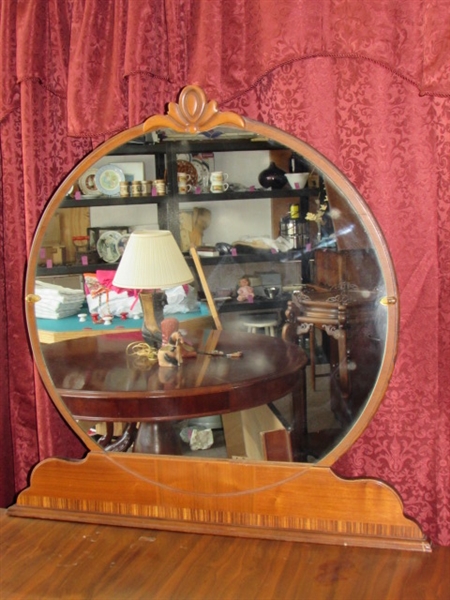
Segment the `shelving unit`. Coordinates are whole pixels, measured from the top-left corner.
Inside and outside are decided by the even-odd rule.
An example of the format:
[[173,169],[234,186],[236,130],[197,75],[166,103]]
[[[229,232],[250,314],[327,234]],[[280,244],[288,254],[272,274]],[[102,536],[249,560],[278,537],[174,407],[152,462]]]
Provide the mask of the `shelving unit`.
[[[157,207],[158,222],[160,229],[169,229],[180,244],[180,224],[179,220],[180,204],[196,205],[204,202],[224,203],[231,201],[246,201],[270,199],[274,202],[281,201],[285,207],[293,202],[306,201],[318,194],[317,188],[270,190],[258,188],[241,191],[227,190],[219,195],[206,192],[178,194],[177,185],[177,164],[180,155],[193,155],[209,153],[267,151],[286,150],[282,145],[259,138],[249,139],[200,139],[163,141],[155,143],[151,137],[143,137],[116,148],[108,155],[114,163],[114,157],[119,156],[137,157],[154,156],[156,178],[166,178],[168,193],[163,196],[118,197],[100,196],[93,198],[79,198],[67,197],[61,202],[60,209],[75,209],[96,207],[143,206],[153,205]],[[117,269],[117,263],[106,263],[99,260],[99,263],[54,265],[50,268],[43,266],[38,267],[37,276],[81,274],[87,272],[94,272],[99,269],[113,270]],[[206,265],[220,264],[238,264],[248,262],[272,262],[277,263],[294,259],[295,255],[266,253],[231,256],[222,256],[218,258],[201,258]]]

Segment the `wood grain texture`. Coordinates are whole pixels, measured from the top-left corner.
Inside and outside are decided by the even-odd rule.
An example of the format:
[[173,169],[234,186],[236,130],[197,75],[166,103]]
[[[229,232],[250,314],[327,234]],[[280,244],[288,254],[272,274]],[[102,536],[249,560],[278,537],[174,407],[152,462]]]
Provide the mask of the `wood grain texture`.
[[[197,355],[184,361],[181,369],[166,369],[150,368],[144,371],[137,369],[127,352],[130,343],[143,340],[141,334],[125,331],[114,335],[75,339],[47,345],[42,348],[53,383],[65,405],[78,420],[139,422],[167,420],[173,421],[200,416],[220,414],[252,408],[279,399],[297,388],[301,372],[307,362],[306,354],[297,346],[289,344],[278,338],[245,333],[208,330],[188,331],[187,341],[196,349]],[[238,360],[208,356],[216,351],[226,354],[241,351],[243,356]],[[71,387],[69,372],[85,380],[81,389]],[[294,397],[295,402],[305,404],[302,395],[298,392]],[[93,372],[92,365],[101,365],[101,370]]]
[[12,518],[5,515],[4,511],[0,514],[1,540],[1,598],[7,600],[48,600],[52,599],[133,600],[294,600],[298,599],[361,600],[447,600],[450,587],[450,548],[435,548],[432,554],[415,553],[392,550],[317,545],[313,544],[237,538],[118,527]]
[[372,480],[343,480],[334,475],[330,469],[281,463],[275,472],[269,463],[245,461],[213,460],[91,452],[84,461],[46,460],[33,471],[30,487],[21,493],[9,513],[13,515],[111,524],[275,539],[298,540],[429,551],[430,547],[418,526],[403,515],[401,500],[393,490],[383,483]]

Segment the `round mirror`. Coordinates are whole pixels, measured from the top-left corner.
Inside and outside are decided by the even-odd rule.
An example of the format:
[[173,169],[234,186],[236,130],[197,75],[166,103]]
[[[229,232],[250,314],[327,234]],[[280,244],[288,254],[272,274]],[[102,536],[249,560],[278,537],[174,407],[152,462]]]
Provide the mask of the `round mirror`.
[[[183,92],[179,104],[171,106],[168,116],[159,116],[118,135],[93,151],[61,184],[44,213],[33,244],[27,276],[27,316],[34,354],[42,377],[55,403],[92,451],[173,454],[198,458],[293,461],[330,465],[352,444],[369,422],[383,396],[395,358],[398,313],[395,278],[386,245],[370,211],[345,176],[309,145],[272,127],[217,110],[214,103],[207,104],[201,91],[192,87]],[[193,283],[165,289],[164,320],[176,319],[187,350],[183,362],[175,367],[161,366],[156,353],[134,350],[141,341],[142,311],[137,289],[121,289],[114,285],[114,275],[133,232],[160,229],[171,231],[192,271]],[[235,391],[232,401],[222,402],[225,386]],[[210,395],[195,396],[202,385]]]

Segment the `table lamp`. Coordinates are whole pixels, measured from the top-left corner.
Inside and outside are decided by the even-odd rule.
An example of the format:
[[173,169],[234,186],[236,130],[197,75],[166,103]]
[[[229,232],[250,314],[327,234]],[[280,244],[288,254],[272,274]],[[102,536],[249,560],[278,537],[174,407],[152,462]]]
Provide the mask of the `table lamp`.
[[163,290],[186,284],[193,281],[193,276],[171,232],[162,230],[155,231],[139,230],[131,234],[112,283],[119,288],[138,290],[143,313],[143,320],[142,333],[146,342],[157,347],[161,344],[161,337],[160,324],[163,317]]

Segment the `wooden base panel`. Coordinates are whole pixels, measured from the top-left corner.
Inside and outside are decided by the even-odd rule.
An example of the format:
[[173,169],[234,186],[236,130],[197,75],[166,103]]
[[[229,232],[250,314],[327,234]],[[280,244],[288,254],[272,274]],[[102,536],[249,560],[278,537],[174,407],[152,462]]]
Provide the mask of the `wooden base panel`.
[[168,520],[125,516],[127,517],[95,513],[81,512],[59,511],[26,507],[15,505],[7,510],[8,516],[33,518],[56,521],[63,521],[155,530],[214,535],[255,539],[260,539],[358,547],[385,548],[410,551],[432,552],[431,544],[425,540],[413,541],[409,539],[393,538],[389,539],[364,535],[353,535],[346,533],[338,533],[334,534],[313,529],[307,530],[272,529],[267,527],[259,528],[202,523],[183,520]]
[[326,467],[279,463],[275,472],[270,464],[243,461],[188,459],[173,457],[146,457],[91,452],[86,459],[79,461],[49,459],[38,465],[32,475],[30,486],[19,495],[16,505],[7,510],[9,515],[50,519],[258,538],[427,551],[432,550],[416,523],[404,515],[400,498],[389,486],[374,480],[342,480]]

